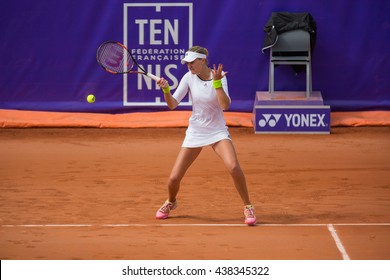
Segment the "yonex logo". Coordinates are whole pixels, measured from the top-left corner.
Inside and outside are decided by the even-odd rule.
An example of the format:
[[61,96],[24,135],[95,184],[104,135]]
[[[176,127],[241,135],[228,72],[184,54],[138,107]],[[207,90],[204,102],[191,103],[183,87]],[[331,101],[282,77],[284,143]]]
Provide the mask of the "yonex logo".
[[324,123],[325,114],[284,114],[287,123],[287,127],[293,126],[294,127],[325,127],[328,125]]
[[260,127],[265,127],[268,123],[268,126],[273,127],[275,127],[277,123],[281,117],[281,114],[262,114],[263,118],[264,119],[260,119],[258,123]]
[[263,128],[267,126],[273,128],[277,125],[283,115],[283,125],[287,127],[327,127],[329,123],[325,123],[325,114],[266,114],[262,114],[262,118],[258,121],[258,125]]

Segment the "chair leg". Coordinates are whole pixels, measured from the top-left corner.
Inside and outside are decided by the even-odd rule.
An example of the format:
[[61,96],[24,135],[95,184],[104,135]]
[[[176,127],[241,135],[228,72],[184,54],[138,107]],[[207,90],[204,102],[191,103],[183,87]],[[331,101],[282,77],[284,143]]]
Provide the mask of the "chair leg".
[[313,91],[312,86],[312,70],[311,61],[310,64],[310,93],[314,92]]
[[270,63],[269,76],[269,92],[273,98],[274,90],[274,65],[271,61]]
[[306,66],[306,98],[308,99],[310,98],[311,90],[311,78],[310,80],[311,74],[311,70],[310,63],[307,63]]

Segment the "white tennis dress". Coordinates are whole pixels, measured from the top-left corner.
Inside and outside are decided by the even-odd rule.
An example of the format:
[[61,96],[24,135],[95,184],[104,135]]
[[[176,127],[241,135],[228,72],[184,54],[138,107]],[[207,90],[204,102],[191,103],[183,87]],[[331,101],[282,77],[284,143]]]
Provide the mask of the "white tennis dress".
[[[182,146],[190,148],[201,147],[213,144],[224,139],[230,139],[230,137],[223,114],[223,111],[220,106],[217,97],[216,91],[213,86],[212,80],[208,81],[201,80],[197,75],[193,74],[189,71],[183,76],[173,96],[179,104],[185,96],[189,94],[192,101],[192,114],[189,120],[189,125]],[[225,92],[229,98],[227,82],[226,76],[222,78],[222,85]]]

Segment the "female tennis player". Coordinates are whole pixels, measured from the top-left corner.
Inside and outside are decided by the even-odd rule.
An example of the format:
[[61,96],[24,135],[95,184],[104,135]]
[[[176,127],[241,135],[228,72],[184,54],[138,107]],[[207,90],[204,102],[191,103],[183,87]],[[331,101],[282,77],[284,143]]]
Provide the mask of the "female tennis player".
[[223,161],[228,169],[233,179],[236,188],[244,204],[244,209],[245,223],[249,225],[255,225],[256,221],[254,210],[249,198],[245,177],[241,168],[223,116],[223,111],[229,108],[231,101],[228,91],[226,75],[222,63],[210,70],[207,59],[208,53],[207,49],[199,46],[194,46],[185,55],[181,62],[187,65],[189,71],[184,75],[172,96],[168,82],[162,77],[157,83],[163,90],[166,103],[171,110],[175,109],[184,97],[189,93],[192,101],[192,114],[189,120],[189,124],[183,144],[170,175],[168,182],[168,189],[169,197],[156,214],[156,219],[165,219],[169,216],[170,212],[176,208],[178,204],[176,198],[179,191],[181,181],[189,167],[199,155],[203,147],[210,145],[213,149]]

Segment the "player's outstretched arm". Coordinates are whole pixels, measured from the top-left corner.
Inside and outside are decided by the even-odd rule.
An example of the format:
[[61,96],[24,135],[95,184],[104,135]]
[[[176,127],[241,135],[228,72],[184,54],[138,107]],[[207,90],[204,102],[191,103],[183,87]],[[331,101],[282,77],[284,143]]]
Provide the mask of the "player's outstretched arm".
[[157,85],[161,87],[163,92],[164,92],[164,98],[166,102],[168,107],[172,110],[176,108],[178,105],[178,103],[176,99],[174,98],[173,97],[170,91],[170,88],[168,82],[162,77],[157,81]]

